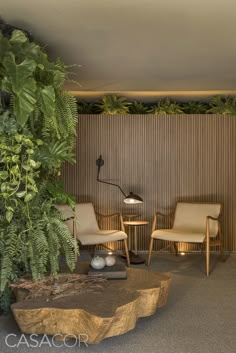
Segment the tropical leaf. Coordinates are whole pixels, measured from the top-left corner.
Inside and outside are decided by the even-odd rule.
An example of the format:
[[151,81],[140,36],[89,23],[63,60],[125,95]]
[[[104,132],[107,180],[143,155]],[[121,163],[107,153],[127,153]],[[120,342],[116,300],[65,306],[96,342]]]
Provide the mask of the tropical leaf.
[[58,141],[54,143],[49,143],[46,145],[41,146],[36,152],[34,158],[41,163],[45,167],[50,168],[48,169],[60,168],[61,164],[65,161],[67,161],[71,163],[75,163],[74,155],[75,154],[71,152],[71,147],[69,146],[68,145],[66,141]]
[[3,65],[6,70],[6,73],[7,77],[11,84],[12,88],[12,92],[16,94],[19,94],[29,78],[31,78],[32,75],[36,68],[36,64],[34,60],[26,58],[24,61],[19,64],[16,63],[15,56],[12,52],[9,52],[5,57],[3,61]]
[[13,100],[14,107],[14,111],[17,121],[21,126],[22,127],[24,127],[29,117],[31,112],[35,109],[36,97],[35,98],[36,85],[35,81],[32,79],[28,79],[25,83],[25,84],[21,91],[17,94]]
[[236,99],[235,97],[231,97],[213,96],[209,103],[210,107],[211,108],[207,110],[207,113],[217,114],[228,115],[236,115]]
[[119,114],[128,114],[129,112],[129,106],[132,104],[129,102],[127,102],[126,98],[122,97],[119,97],[115,95],[107,95],[109,96],[104,96],[101,101],[95,105],[100,112],[101,113],[112,115]]
[[160,101],[149,109],[148,112],[155,115],[159,115],[176,114],[182,114],[183,112],[183,111],[180,106],[175,102],[170,101],[169,99],[165,99]]
[[11,43],[18,43],[22,44],[28,41],[28,39],[24,33],[22,31],[18,30],[14,30],[11,37],[9,41]]
[[50,86],[46,86],[43,88],[38,90],[39,95],[40,107],[41,110],[45,116],[46,119],[50,119],[51,117],[55,115],[55,92],[54,87]]
[[187,102],[182,105],[183,112],[186,114],[205,114],[208,108],[208,105],[206,103],[191,101],[189,102]]
[[132,103],[129,108],[129,112],[132,114],[146,114],[148,112],[148,108],[145,104],[141,102],[136,101]]
[[94,105],[93,103],[85,102],[78,102],[77,104],[78,110],[78,114],[93,114],[94,112]]

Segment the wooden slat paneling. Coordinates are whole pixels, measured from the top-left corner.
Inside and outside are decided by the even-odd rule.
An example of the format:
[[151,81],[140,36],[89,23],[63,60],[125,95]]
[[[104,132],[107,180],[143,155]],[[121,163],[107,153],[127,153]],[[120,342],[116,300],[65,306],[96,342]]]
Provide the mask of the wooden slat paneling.
[[[150,220],[150,225],[140,228],[138,245],[140,250],[147,250],[148,246],[152,220],[154,211],[158,210],[167,213],[174,207],[176,200],[217,201],[223,202],[224,206],[223,215],[223,226],[225,245],[226,250],[236,251],[235,229],[236,199],[236,118],[217,115],[177,115],[165,116],[143,115],[120,115],[116,116],[96,115],[80,115],[78,127],[77,158],[77,166],[66,165],[63,170],[63,177],[68,191],[76,195],[79,202],[92,201],[99,213],[110,213],[121,211],[125,213],[136,212],[140,214],[140,219]],[[101,178],[111,182],[120,184],[126,192],[133,191],[143,197],[144,201],[142,205],[130,206],[124,205],[122,195],[118,189],[112,186],[101,184],[96,181],[97,168],[95,162],[101,153],[106,164],[101,168]],[[198,250],[194,247],[182,244],[180,250]],[[115,226],[115,224],[109,223],[102,226]]]

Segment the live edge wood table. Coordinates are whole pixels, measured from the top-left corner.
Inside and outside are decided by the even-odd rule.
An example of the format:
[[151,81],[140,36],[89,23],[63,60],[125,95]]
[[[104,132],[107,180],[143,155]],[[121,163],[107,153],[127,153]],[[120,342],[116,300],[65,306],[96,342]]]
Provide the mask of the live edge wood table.
[[43,334],[54,335],[59,334],[63,337],[70,335],[77,336],[86,334],[88,339],[87,343],[92,344],[96,344],[109,337],[123,334],[135,328],[136,323],[138,318],[150,316],[155,313],[157,309],[165,305],[167,301],[168,293],[171,280],[169,274],[163,274],[146,270],[129,268],[127,271],[128,280],[105,280],[103,289],[100,293],[92,292],[82,293],[65,298],[52,300],[40,299],[32,299],[20,301],[11,306],[15,318],[22,332],[29,334]]

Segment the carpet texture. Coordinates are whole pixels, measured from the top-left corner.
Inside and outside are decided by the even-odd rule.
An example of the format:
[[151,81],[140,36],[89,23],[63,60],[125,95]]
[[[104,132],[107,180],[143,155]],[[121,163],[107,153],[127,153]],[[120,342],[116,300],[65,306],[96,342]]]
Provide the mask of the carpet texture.
[[[236,254],[228,255],[225,262],[220,261],[218,255],[213,254],[211,260],[212,274],[207,278],[204,273],[204,258],[199,254],[191,254],[176,257],[176,255],[163,253],[153,255],[150,271],[171,272],[172,282],[167,305],[156,312],[153,316],[139,320],[135,329],[123,335],[110,338],[105,340],[98,345],[91,345],[87,346],[82,342],[79,348],[79,341],[75,347],[49,347],[48,343],[42,344],[40,348],[27,347],[27,343],[22,343],[17,347],[7,347],[5,340],[6,336],[11,333],[15,334],[9,341],[11,345],[18,343],[21,334],[12,316],[0,316],[0,353],[17,352],[22,353],[29,352],[52,353],[56,352],[71,353],[77,352],[106,353],[110,352],[115,353],[152,353],[156,352],[165,353],[232,353],[236,351]],[[131,267],[146,268],[145,264]],[[36,340],[40,343],[41,337]]]

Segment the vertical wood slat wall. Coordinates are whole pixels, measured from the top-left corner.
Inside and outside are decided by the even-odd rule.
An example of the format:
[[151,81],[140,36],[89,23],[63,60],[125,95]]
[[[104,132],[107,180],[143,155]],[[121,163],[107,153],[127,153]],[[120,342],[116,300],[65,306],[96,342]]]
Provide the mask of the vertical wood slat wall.
[[[138,246],[139,250],[147,250],[149,242],[153,213],[157,210],[168,213],[174,208],[176,200],[217,201],[223,202],[223,226],[225,249],[231,251],[236,251],[236,118],[217,115],[172,115],[168,116],[140,115],[119,115],[115,116],[97,115],[80,115],[79,119],[76,151],[77,155],[77,166],[66,165],[63,170],[63,175],[67,191],[77,196],[77,200],[81,202],[92,201],[99,212],[105,214],[120,211],[124,213],[139,213],[139,219],[149,220],[150,224],[139,229]],[[123,196],[117,188],[96,182],[97,168],[95,162],[101,153],[105,163],[101,170],[101,178],[120,185],[127,192],[132,191],[142,196],[144,200],[143,204],[130,207],[122,202]],[[180,244],[180,251],[197,250],[194,246],[187,244]],[[118,225],[109,221],[102,227],[113,227]],[[133,248],[133,239],[131,235],[131,245]],[[169,226],[168,222],[160,226]]]

